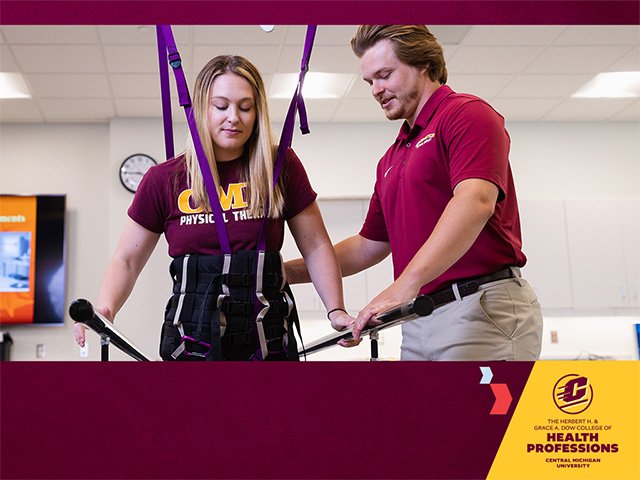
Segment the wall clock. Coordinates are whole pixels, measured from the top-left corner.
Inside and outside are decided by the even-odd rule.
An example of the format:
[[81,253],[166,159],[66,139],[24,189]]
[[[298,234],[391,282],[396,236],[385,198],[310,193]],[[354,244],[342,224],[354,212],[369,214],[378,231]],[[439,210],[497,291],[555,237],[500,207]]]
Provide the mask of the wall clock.
[[149,155],[139,153],[128,156],[122,163],[119,170],[119,177],[124,188],[133,193],[135,193],[141,181],[143,176],[152,166],[157,165],[157,162]]

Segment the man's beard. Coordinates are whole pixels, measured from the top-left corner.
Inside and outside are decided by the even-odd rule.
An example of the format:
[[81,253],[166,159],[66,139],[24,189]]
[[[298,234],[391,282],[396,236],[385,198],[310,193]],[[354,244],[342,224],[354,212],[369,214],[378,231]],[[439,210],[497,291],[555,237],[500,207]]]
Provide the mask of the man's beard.
[[419,96],[419,90],[415,88],[407,92],[404,92],[392,98],[397,102],[398,106],[396,109],[391,110],[383,109],[387,119],[392,120],[404,119],[409,118],[408,109],[415,101]]

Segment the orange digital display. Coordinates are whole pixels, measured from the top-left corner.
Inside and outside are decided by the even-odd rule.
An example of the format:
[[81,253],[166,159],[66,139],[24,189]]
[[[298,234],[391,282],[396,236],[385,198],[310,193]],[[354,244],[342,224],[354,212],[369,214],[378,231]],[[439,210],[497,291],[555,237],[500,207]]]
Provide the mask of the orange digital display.
[[0,199],[0,323],[7,324],[17,324],[32,323],[34,318],[35,290],[35,275],[37,207],[37,197],[3,196]]

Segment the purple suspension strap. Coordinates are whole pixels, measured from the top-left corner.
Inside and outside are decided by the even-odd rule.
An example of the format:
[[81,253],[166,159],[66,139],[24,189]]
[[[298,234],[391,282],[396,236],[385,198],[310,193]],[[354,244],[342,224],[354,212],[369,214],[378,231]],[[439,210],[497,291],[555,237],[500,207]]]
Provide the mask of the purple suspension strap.
[[[165,138],[165,148],[168,158],[173,157],[173,137],[171,123],[170,99],[167,68],[164,59],[166,54],[175,76],[180,104],[184,109],[196,152],[206,190],[209,198],[222,251],[226,254],[231,253],[231,249],[218,194],[208,162],[202,146],[193,115],[191,101],[186,80],[181,65],[181,60],[170,25],[158,25],[157,30],[160,70]],[[302,87],[307,70],[317,27],[311,24],[307,30],[298,83],[283,126],[273,173],[273,183],[275,188],[282,169],[286,153],[292,142],[296,110],[299,115],[302,134],[309,133],[306,111],[302,94]],[[266,250],[266,240],[263,233],[269,206],[267,204],[258,240],[258,250]]]
[[[303,135],[310,133],[302,91],[305,76],[309,68],[309,62],[311,54],[317,26],[313,25],[309,25],[307,29],[298,82],[288,110],[282,130],[273,174],[273,184],[275,188],[284,163],[287,152],[292,143],[296,111],[298,112],[300,120],[300,128]],[[258,240],[258,250],[266,250],[266,240],[263,233],[265,222],[263,220]],[[265,219],[269,208],[269,204],[265,208]]]
[[[231,254],[231,249],[217,190],[207,158],[204,152],[192,110],[192,106],[187,84],[181,64],[181,58],[176,46],[171,27],[167,25],[156,26],[159,37],[163,37],[164,48],[167,55],[169,64],[174,72],[180,105],[184,108],[185,114],[193,142],[204,183],[209,199],[219,239],[221,250],[226,254]],[[162,45],[158,44],[160,50]],[[165,133],[167,128],[165,123]]]
[[174,157],[174,145],[170,93],[169,78],[168,69],[166,44],[163,36],[159,28],[155,31],[157,35],[158,55],[162,105],[166,160],[168,160]]

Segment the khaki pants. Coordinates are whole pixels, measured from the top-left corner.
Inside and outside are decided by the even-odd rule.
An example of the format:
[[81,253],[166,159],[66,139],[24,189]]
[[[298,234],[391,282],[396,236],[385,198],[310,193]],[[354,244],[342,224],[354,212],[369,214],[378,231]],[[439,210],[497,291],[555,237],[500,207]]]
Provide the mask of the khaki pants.
[[518,277],[481,285],[478,292],[437,308],[431,315],[410,321],[402,325],[403,338],[401,348],[401,360],[472,361],[488,361],[511,360],[531,361],[539,358],[541,347],[542,325],[542,315],[536,295],[525,279]]

